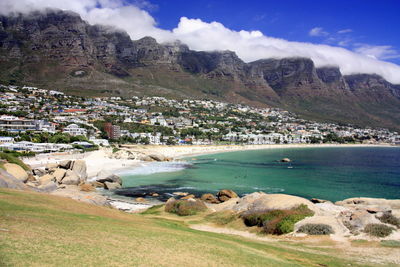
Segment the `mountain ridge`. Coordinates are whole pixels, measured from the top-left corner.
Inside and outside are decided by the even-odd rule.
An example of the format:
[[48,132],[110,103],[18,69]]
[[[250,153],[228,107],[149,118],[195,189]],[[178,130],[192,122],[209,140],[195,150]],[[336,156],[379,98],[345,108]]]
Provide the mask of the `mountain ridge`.
[[33,12],[28,15],[0,16],[0,79],[6,83],[25,83],[50,88],[57,88],[72,94],[89,95],[114,95],[129,96],[137,94],[160,95],[172,97],[193,98],[210,98],[232,102],[238,102],[258,106],[271,106],[280,107],[300,114],[307,118],[395,129],[400,129],[400,85],[391,84],[380,76],[373,74],[364,74],[342,75],[339,68],[330,66],[317,68],[311,59],[299,57],[276,59],[269,58],[246,63],[231,51],[193,51],[186,45],[179,42],[159,44],[152,36],[133,41],[126,32],[105,26],[90,25],[77,14],[58,10],[49,10],[45,12]]

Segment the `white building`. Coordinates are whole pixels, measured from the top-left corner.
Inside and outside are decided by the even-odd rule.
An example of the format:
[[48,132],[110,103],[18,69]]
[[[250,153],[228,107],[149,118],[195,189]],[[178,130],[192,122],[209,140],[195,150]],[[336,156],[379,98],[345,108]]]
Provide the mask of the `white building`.
[[83,128],[81,128],[77,125],[75,124],[71,124],[69,125],[63,129],[63,133],[67,133],[71,135],[72,136],[86,136],[87,134],[87,130]]

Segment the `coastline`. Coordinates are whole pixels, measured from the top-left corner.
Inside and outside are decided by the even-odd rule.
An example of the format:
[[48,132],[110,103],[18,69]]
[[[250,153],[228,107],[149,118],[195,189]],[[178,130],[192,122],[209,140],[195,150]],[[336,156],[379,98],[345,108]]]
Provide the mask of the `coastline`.
[[241,151],[261,150],[270,149],[280,149],[303,148],[316,148],[339,147],[396,147],[389,144],[266,144],[264,145],[177,145],[173,146],[159,145],[150,145],[146,146],[132,145],[124,145],[121,147],[125,148],[132,149],[136,151],[162,154],[170,157],[174,159],[181,159],[187,157],[198,156],[202,155],[223,153]]
[[[203,155],[225,153],[243,151],[277,149],[307,148],[348,147],[397,147],[389,144],[275,144],[271,145],[266,145],[177,145],[173,146],[161,145],[121,145],[121,150],[131,153],[150,155],[161,155],[170,159],[179,161],[185,158]],[[125,155],[115,155],[111,148],[101,148],[100,150],[91,152],[74,154],[64,153],[40,154],[32,158],[25,158],[24,162],[34,168],[43,168],[50,163],[58,163],[64,160],[73,160],[80,159],[85,160],[87,167],[88,177],[91,178],[95,177],[99,171],[120,172],[129,169],[145,166],[148,161],[137,159],[131,159]]]

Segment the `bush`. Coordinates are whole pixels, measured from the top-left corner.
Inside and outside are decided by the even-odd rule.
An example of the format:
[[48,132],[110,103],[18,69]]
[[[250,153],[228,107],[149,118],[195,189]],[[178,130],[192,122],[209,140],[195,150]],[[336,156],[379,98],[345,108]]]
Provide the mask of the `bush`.
[[304,224],[299,228],[297,232],[301,233],[305,233],[309,235],[327,235],[335,233],[330,225],[322,224]]
[[385,223],[393,225],[397,227],[398,228],[400,228],[400,219],[391,214],[392,213],[386,212],[380,217],[376,217],[383,223]]
[[394,228],[387,226],[383,224],[369,224],[365,226],[364,231],[366,233],[372,236],[379,237],[385,237],[390,235],[394,229]]
[[194,200],[196,201],[190,200],[174,200],[172,201],[168,201],[165,206],[165,211],[170,213],[174,213],[180,216],[185,216],[194,215],[200,212],[206,211],[207,209],[206,205],[200,200]]
[[246,226],[254,226],[263,227],[263,232],[269,234],[276,234],[280,235],[292,232],[294,229],[294,224],[300,221],[309,216],[311,216],[315,213],[309,209],[306,205],[301,205],[297,207],[289,210],[271,210],[263,212],[253,213],[246,213],[241,216]]

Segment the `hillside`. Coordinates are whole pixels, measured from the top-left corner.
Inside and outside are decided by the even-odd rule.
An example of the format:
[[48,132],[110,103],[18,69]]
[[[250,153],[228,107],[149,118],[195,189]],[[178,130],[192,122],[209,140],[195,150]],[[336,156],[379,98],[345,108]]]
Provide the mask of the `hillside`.
[[241,237],[200,231],[190,229],[185,221],[177,216],[166,218],[149,215],[128,214],[120,211],[86,204],[69,199],[42,194],[4,189],[0,189],[0,266],[7,266],[114,266],[263,266],[367,266],[365,262],[356,263],[346,251],[333,248],[332,243],[326,243],[305,245],[297,242],[274,242],[256,241]]
[[400,120],[400,85],[393,85],[379,76],[366,74],[342,75],[337,67],[316,68],[312,60],[305,58],[266,59],[248,63],[243,62],[233,51],[216,51],[212,52],[192,51],[183,43],[158,44],[154,38],[148,37],[132,41],[127,33],[99,25],[90,25],[74,13],[53,10],[45,13],[32,13],[28,15],[8,16],[0,16],[0,82],[9,83],[34,85],[46,88],[60,89],[71,94],[98,96],[108,96],[157,95],[178,98],[209,98],[258,106],[277,106],[295,112],[307,118],[345,123],[354,123],[360,126],[386,127],[399,130]]

